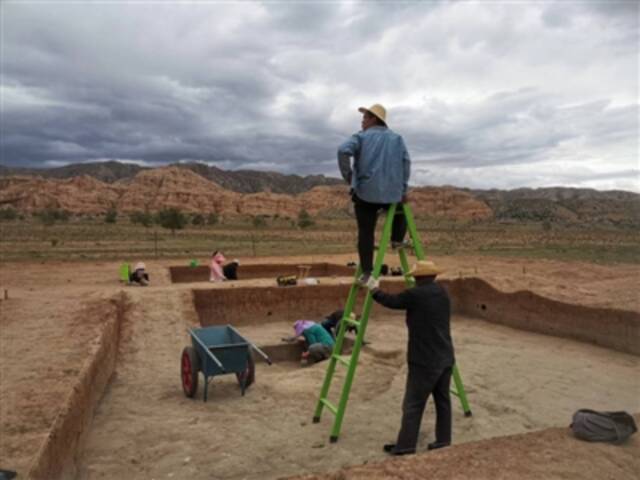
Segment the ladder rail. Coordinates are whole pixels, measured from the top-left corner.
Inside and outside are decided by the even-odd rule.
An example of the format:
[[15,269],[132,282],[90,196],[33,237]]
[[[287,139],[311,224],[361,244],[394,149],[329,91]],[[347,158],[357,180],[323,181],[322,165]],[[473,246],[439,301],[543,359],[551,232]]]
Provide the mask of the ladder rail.
[[342,351],[347,322],[345,320],[350,314],[353,309],[359,288],[358,289],[357,280],[361,273],[361,266],[357,267],[354,280],[351,286],[348,298],[342,318],[339,324],[333,351],[328,363],[324,381],[321,390],[319,399],[317,403],[313,419],[313,423],[319,423],[324,405],[323,400],[327,398],[333,376],[335,372],[336,364],[335,356],[340,355]]
[[[359,289],[358,278],[362,273],[361,266],[358,266],[339,328],[332,354],[330,358],[320,395],[313,418],[314,423],[319,422],[325,404],[322,400],[327,398],[337,362],[336,356],[341,354],[348,321],[355,305]],[[331,439],[337,438],[340,429],[359,355],[367,325],[372,302],[371,292],[367,292],[364,303],[363,312],[360,319],[356,337],[341,394]],[[384,255],[384,250],[389,240],[393,221],[392,215],[395,211],[395,203],[390,209],[383,230],[383,241],[375,262],[372,275],[377,278],[381,269]]]
[[[367,290],[360,319],[360,325],[353,348],[350,362],[342,389],[338,406],[338,411],[335,418],[330,439],[331,442],[336,442],[338,438],[346,409],[352,384],[367,326],[373,302],[371,290]],[[383,229],[382,239],[378,253],[375,260],[372,274],[374,278],[378,278],[384,258],[384,253],[390,238],[395,210],[396,207],[394,203],[390,208],[387,215]]]

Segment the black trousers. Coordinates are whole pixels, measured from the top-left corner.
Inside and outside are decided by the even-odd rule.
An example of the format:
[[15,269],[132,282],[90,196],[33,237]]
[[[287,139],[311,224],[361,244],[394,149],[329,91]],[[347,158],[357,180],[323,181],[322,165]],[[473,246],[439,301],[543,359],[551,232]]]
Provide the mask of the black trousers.
[[[360,262],[363,273],[371,273],[373,269],[373,256],[377,215],[380,210],[389,208],[390,204],[382,204],[370,203],[362,200],[354,194],[352,197],[354,204],[358,230],[358,250]],[[402,242],[407,230],[406,220],[401,208],[398,208],[394,217],[392,228],[391,240],[395,242]]]
[[437,442],[451,443],[451,413],[450,384],[452,373],[452,367],[448,367],[443,370],[435,370],[425,367],[409,364],[405,394],[403,402],[403,413],[400,431],[397,438],[396,447],[397,451],[415,450],[423,415],[429,395],[433,395],[436,411],[436,426],[435,430]]
[[232,262],[228,264],[223,266],[223,273],[225,277],[229,280],[237,280],[238,278],[237,273],[238,267],[238,263],[234,262]]
[[135,282],[140,283],[142,279],[146,280],[148,283],[149,279],[149,275],[139,270],[137,270],[130,274],[129,279],[130,282]]

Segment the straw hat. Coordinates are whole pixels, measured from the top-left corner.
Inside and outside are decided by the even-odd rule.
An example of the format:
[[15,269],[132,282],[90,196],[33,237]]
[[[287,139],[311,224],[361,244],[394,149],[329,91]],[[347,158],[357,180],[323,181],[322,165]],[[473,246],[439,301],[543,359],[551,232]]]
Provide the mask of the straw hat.
[[425,260],[419,260],[413,267],[409,273],[415,277],[426,276],[434,276],[439,274],[443,272],[443,270],[436,266],[434,262]]
[[367,112],[373,115],[382,121],[386,123],[386,109],[382,105],[378,104],[374,104],[369,108],[361,107],[357,110],[361,113]]

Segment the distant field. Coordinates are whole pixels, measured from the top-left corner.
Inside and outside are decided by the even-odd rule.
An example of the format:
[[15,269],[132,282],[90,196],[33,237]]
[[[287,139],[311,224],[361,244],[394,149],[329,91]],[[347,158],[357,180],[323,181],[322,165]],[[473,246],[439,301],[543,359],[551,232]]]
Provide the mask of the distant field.
[[[317,255],[355,252],[356,238],[355,220],[350,218],[316,219],[316,225],[301,230],[286,219],[267,219],[265,227],[255,227],[249,219],[239,219],[212,226],[188,227],[175,233],[157,226],[147,227],[132,224],[126,219],[120,219],[114,224],[108,224],[100,219],[72,219],[67,222],[46,226],[36,219],[25,219],[0,222],[0,258],[5,261],[48,260],[108,260],[170,257],[207,258],[214,249],[222,249],[229,258],[274,255]],[[636,229],[572,228],[535,224],[504,225],[495,223],[469,224],[444,223],[418,219],[418,226],[427,254],[441,255],[473,254],[585,261],[599,263],[640,263],[640,231]]]

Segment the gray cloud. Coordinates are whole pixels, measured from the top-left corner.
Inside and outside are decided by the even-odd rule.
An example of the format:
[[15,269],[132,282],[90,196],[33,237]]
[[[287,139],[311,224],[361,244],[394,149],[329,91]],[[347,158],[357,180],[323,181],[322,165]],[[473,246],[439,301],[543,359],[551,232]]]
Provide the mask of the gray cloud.
[[108,159],[121,159],[154,165],[194,159],[227,168],[250,168],[302,174],[321,173],[336,176],[335,147],[360,127],[356,107],[380,101],[389,107],[389,125],[405,136],[414,162],[413,184],[440,182],[483,188],[559,184],[638,189],[638,160],[638,4],[634,2],[534,2],[523,4],[474,2],[252,3],[54,3],[4,2],[1,7],[2,131],[2,164],[18,166],[39,166]]

